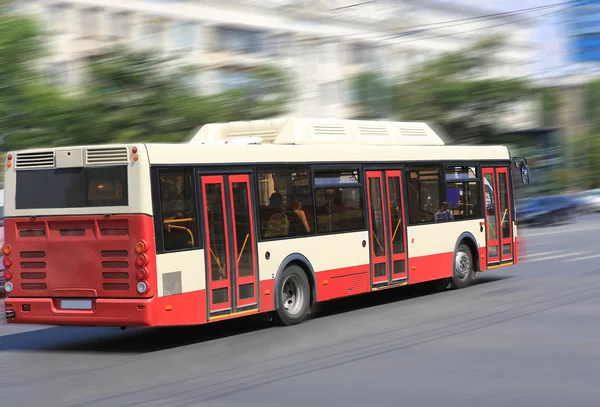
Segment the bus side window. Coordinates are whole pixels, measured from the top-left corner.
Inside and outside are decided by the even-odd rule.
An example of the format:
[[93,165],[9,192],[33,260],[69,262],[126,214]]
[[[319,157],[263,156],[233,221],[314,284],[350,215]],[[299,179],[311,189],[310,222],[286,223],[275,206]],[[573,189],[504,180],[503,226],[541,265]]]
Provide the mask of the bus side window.
[[170,251],[200,247],[198,231],[198,225],[196,212],[195,189],[193,178],[193,170],[189,169],[160,170],[160,190],[165,251]]
[[262,240],[302,236],[314,233],[314,221],[313,198],[309,184],[310,172],[309,167],[282,167],[278,168],[266,168],[258,171],[258,191],[260,208],[259,212],[261,235]]
[[416,224],[434,221],[436,212],[440,209],[443,202],[440,192],[440,169],[436,166],[434,167],[430,166],[411,169],[407,171],[408,185],[408,210],[409,220],[411,224]]

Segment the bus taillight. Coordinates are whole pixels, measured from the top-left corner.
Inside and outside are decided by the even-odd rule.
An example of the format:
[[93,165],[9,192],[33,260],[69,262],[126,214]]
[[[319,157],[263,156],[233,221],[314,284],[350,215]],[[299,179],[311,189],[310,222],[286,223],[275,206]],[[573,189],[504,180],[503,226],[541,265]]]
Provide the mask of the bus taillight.
[[4,256],[3,260],[3,264],[5,268],[9,268],[11,267],[13,263],[11,258],[7,256]]
[[11,280],[13,276],[13,274],[11,270],[9,269],[5,269],[3,273],[4,275],[4,279],[7,281]]
[[147,264],[148,260],[146,256],[142,254],[136,257],[136,266],[139,268],[141,268]]
[[142,254],[143,253],[147,250],[147,246],[145,242],[146,241],[141,240],[137,242],[135,246],[135,249],[138,254]]
[[148,274],[146,269],[144,268],[142,268],[138,270],[136,274],[136,277],[138,281],[143,281],[147,279],[148,278]]
[[3,246],[3,254],[6,256],[10,255],[12,251],[12,247],[7,243],[6,242]]

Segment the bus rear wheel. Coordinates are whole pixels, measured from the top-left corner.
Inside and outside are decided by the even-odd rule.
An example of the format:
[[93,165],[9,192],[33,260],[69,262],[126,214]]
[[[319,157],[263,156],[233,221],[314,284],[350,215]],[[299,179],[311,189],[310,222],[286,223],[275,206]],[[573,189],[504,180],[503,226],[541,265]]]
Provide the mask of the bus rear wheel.
[[310,311],[311,295],[309,281],[303,269],[295,264],[285,268],[277,286],[278,304],[276,314],[278,322],[284,325],[294,325],[300,323],[305,320]]
[[461,243],[457,249],[454,256],[454,262],[452,282],[452,287],[458,289],[465,288],[472,284],[475,277],[475,272],[473,266],[473,259],[471,250],[465,243]]

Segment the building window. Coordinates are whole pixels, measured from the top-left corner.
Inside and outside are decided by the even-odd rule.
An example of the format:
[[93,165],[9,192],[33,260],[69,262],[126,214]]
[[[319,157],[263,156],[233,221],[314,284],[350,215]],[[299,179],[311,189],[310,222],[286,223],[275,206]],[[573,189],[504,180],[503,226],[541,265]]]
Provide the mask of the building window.
[[317,234],[323,234],[364,230],[365,226],[363,199],[363,190],[359,178],[359,173],[357,169],[350,170],[335,170],[315,171],[315,194],[317,229]]
[[200,248],[200,241],[198,231],[195,185],[193,175],[193,171],[190,167],[185,169],[161,170],[159,174],[160,184],[160,192],[164,240],[164,251],[170,251],[195,248]]
[[128,38],[130,34],[129,25],[128,21],[129,15],[128,13],[113,13],[109,21],[109,27],[110,25],[109,31],[111,35],[122,38]]
[[62,31],[66,29],[67,15],[67,7],[60,5],[51,5],[46,8],[44,15],[50,30]]
[[81,33],[84,35],[94,35],[99,34],[100,30],[99,29],[100,24],[99,20],[100,14],[98,9],[89,8],[81,10]]
[[263,31],[249,30],[245,30],[234,28],[222,27],[219,31],[220,46],[222,50],[243,53],[262,53],[266,35]]
[[172,31],[173,49],[184,49],[193,48],[196,44],[196,24],[189,22],[184,23],[180,23],[176,24],[172,27]]
[[477,169],[474,167],[458,166],[446,167],[445,177],[446,183],[445,193],[446,191],[446,205],[448,210],[452,215],[452,219],[470,219],[482,217],[480,183],[477,174]]
[[161,48],[163,44],[163,40],[164,28],[162,24],[158,22],[152,21],[146,21],[140,28],[140,34],[138,38],[138,43],[140,48],[148,50],[157,50]]
[[314,234],[314,218],[313,197],[310,185],[310,172],[308,167],[296,168],[289,168],[261,170],[258,174],[259,211],[261,235],[262,239],[269,239],[300,236]]
[[408,205],[409,223],[416,224],[432,222],[436,219],[436,213],[441,214],[437,217],[439,220],[446,208],[442,201],[440,174],[440,168],[435,166],[412,168],[407,171]]

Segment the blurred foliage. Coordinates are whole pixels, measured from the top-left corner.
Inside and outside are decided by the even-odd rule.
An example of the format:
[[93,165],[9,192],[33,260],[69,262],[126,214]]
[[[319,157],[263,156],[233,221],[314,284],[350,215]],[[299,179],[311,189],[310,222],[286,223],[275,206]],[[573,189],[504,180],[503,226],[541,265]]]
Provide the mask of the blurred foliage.
[[583,86],[583,100],[584,104],[582,120],[585,120],[593,132],[600,132],[600,80],[594,80],[587,83]]
[[362,74],[354,87],[358,94],[358,117],[369,118],[369,112],[378,110],[376,103],[381,103],[385,98],[368,99],[361,90],[369,87],[373,89],[372,94],[387,95],[386,87],[391,88],[391,104],[389,104],[389,115],[400,120],[417,121],[425,121],[438,124],[458,143],[474,139],[480,141],[491,138],[499,129],[495,128],[499,116],[505,114],[507,108],[515,102],[531,97],[533,89],[525,79],[485,79],[481,74],[493,64],[492,56],[501,49],[503,42],[498,38],[490,38],[482,41],[468,48],[448,53],[425,63],[409,74],[407,80],[386,81],[373,74]]
[[540,99],[541,121],[541,126],[548,128],[558,127],[559,110],[561,106],[560,93],[559,95],[560,89],[545,87],[538,90]]
[[593,132],[564,139],[564,150],[568,158],[567,163],[567,167],[564,174],[555,174],[555,181],[560,183],[564,189],[577,190],[583,190],[600,188],[600,132]]
[[358,112],[359,119],[368,120],[374,120],[386,117],[390,112],[393,101],[393,88],[382,78],[377,73],[371,72],[363,72],[352,79],[352,87],[356,97]]
[[28,18],[12,16],[2,13],[0,17],[0,128],[4,151],[41,146],[92,144],[131,141],[136,140],[170,142],[184,141],[195,128],[209,122],[248,120],[285,114],[292,95],[291,81],[286,73],[270,67],[259,67],[247,71],[251,78],[247,86],[214,95],[201,95],[196,84],[190,83],[198,71],[192,67],[174,68],[173,61],[162,59],[151,52],[141,52],[118,48],[110,50],[94,58],[86,71],[88,82],[77,93],[67,94],[63,89],[51,85],[48,76],[36,70],[34,62],[44,55],[45,45],[34,23]]

